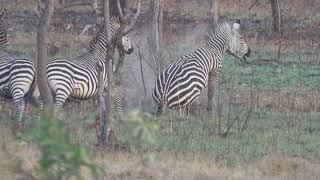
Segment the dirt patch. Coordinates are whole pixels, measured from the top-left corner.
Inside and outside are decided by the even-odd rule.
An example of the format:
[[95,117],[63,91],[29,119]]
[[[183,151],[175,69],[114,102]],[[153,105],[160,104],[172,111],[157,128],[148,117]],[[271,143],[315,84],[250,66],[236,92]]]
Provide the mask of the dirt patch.
[[320,177],[320,166],[319,162],[311,161],[306,160],[301,158],[291,158],[285,155],[276,153],[275,154],[269,155],[264,158],[264,159],[257,163],[257,168],[262,174],[262,176],[264,176],[277,179],[312,179],[316,177]]

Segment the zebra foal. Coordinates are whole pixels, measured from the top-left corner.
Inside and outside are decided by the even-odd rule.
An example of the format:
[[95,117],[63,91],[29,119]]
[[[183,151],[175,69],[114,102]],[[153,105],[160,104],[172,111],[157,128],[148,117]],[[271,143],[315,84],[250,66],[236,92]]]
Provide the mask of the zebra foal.
[[206,44],[202,47],[182,56],[175,62],[162,72],[156,81],[152,96],[157,105],[157,114],[161,114],[166,108],[185,108],[189,110],[199,106],[199,96],[205,87],[208,86],[208,102],[207,109],[212,110],[213,89],[217,82],[219,71],[222,67],[222,59],[225,52],[227,52],[244,62],[250,55],[250,49],[247,44],[243,39],[239,31],[240,27],[240,20],[238,20],[232,24],[227,22],[219,23],[208,36]]

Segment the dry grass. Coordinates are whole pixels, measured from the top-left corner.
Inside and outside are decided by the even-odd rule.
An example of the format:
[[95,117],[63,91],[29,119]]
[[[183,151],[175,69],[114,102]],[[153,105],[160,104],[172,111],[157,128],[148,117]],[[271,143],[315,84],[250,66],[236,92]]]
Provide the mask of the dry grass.
[[[311,161],[300,158],[295,158],[289,157],[283,154],[275,153],[271,153],[263,158],[251,164],[246,164],[236,167],[227,167],[208,159],[205,155],[183,154],[176,154],[169,152],[157,152],[141,154],[129,153],[109,150],[108,152],[95,151],[96,164],[104,170],[103,179],[113,180],[126,179],[142,179],[155,180],[166,179],[170,180],[177,179],[191,180],[222,179],[235,179],[239,180],[256,179],[317,179],[320,175],[320,161]],[[10,130],[0,126],[0,142],[1,146],[0,153],[0,173],[3,179],[15,179],[19,178],[40,179],[38,171],[39,167],[37,162],[40,157],[40,152],[36,145],[23,143],[17,140]],[[84,169],[82,172],[84,179],[91,179],[90,172]]]
[[252,101],[256,108],[266,108],[273,111],[278,112],[276,111],[285,112],[320,112],[320,96],[318,92],[307,92],[309,93],[294,92],[286,90],[281,90],[276,93],[254,91],[253,95],[252,100],[250,94],[239,94],[231,99],[230,104],[247,104],[249,105]]
[[38,174],[36,170],[38,166],[37,161],[40,156],[40,151],[32,145],[28,145],[21,143],[17,141],[12,133],[8,128],[1,127],[0,135],[1,137],[0,142],[1,146],[0,153],[0,173],[3,179],[15,179],[23,177],[38,177]]
[[[141,155],[123,153],[114,151],[109,152],[100,152],[96,153],[96,162],[105,172],[102,179],[114,180],[123,179],[169,179],[199,180],[214,179],[235,179],[239,180],[244,179],[317,179],[320,175],[320,163],[317,161],[309,161],[299,158],[290,158],[282,154],[271,154],[260,160],[252,164],[234,168],[229,168],[215,165],[215,162],[209,162],[204,156],[182,155],[178,157],[173,154],[166,152],[156,153],[152,153],[141,156]],[[26,177],[39,179],[37,170],[38,168],[37,161],[40,157],[39,150],[33,145],[20,145],[12,136],[8,136],[9,132],[2,133],[0,156],[0,172],[3,179],[13,179],[21,177]],[[82,172],[85,179],[90,179],[90,173],[85,170]]]

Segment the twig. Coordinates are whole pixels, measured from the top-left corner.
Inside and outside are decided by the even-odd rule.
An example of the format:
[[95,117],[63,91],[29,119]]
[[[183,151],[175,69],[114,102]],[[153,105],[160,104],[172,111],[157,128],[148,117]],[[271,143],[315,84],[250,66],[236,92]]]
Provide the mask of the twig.
[[[144,57],[146,56],[142,56],[142,59],[146,64],[152,71],[156,76],[158,74],[156,68]],[[139,52],[138,54],[134,52],[135,54],[135,55],[139,56]]]
[[82,31],[77,37],[77,39],[83,36],[88,30],[91,26],[92,25],[87,25],[89,24],[85,25],[84,29]]
[[240,132],[240,134],[247,128],[249,121],[250,118],[253,110],[253,89],[254,73],[254,65],[252,65],[252,74],[250,93],[250,107],[246,117],[245,122]]
[[255,0],[255,1],[249,8],[250,11],[259,1],[260,0]]
[[140,70],[142,81],[143,86],[144,90],[145,98],[147,95],[147,94],[145,82],[143,71],[142,60],[142,55],[140,47],[140,42],[139,45],[137,43],[138,51],[140,66]]

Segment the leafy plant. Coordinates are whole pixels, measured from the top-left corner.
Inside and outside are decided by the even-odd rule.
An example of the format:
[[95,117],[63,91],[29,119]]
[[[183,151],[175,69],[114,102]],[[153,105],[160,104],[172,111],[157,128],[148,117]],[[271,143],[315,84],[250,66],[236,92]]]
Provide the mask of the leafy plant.
[[98,179],[98,167],[90,160],[92,159],[86,149],[79,147],[73,143],[70,134],[70,130],[65,126],[63,122],[58,120],[54,119],[50,113],[42,113],[41,119],[35,123],[35,127],[30,130],[27,134],[28,139],[36,142],[39,146],[41,150],[42,154],[40,160],[39,159],[40,173],[44,179],[70,179],[71,177],[75,177],[82,180],[81,171],[83,167],[88,168],[91,172],[91,174],[94,179]]
[[138,111],[130,111],[126,116],[125,127],[123,133],[125,133],[129,144],[133,149],[138,148],[140,149],[145,144],[153,144],[155,141],[154,137],[158,129],[158,127],[155,123],[151,121],[151,117],[150,117],[146,114],[141,113]]

